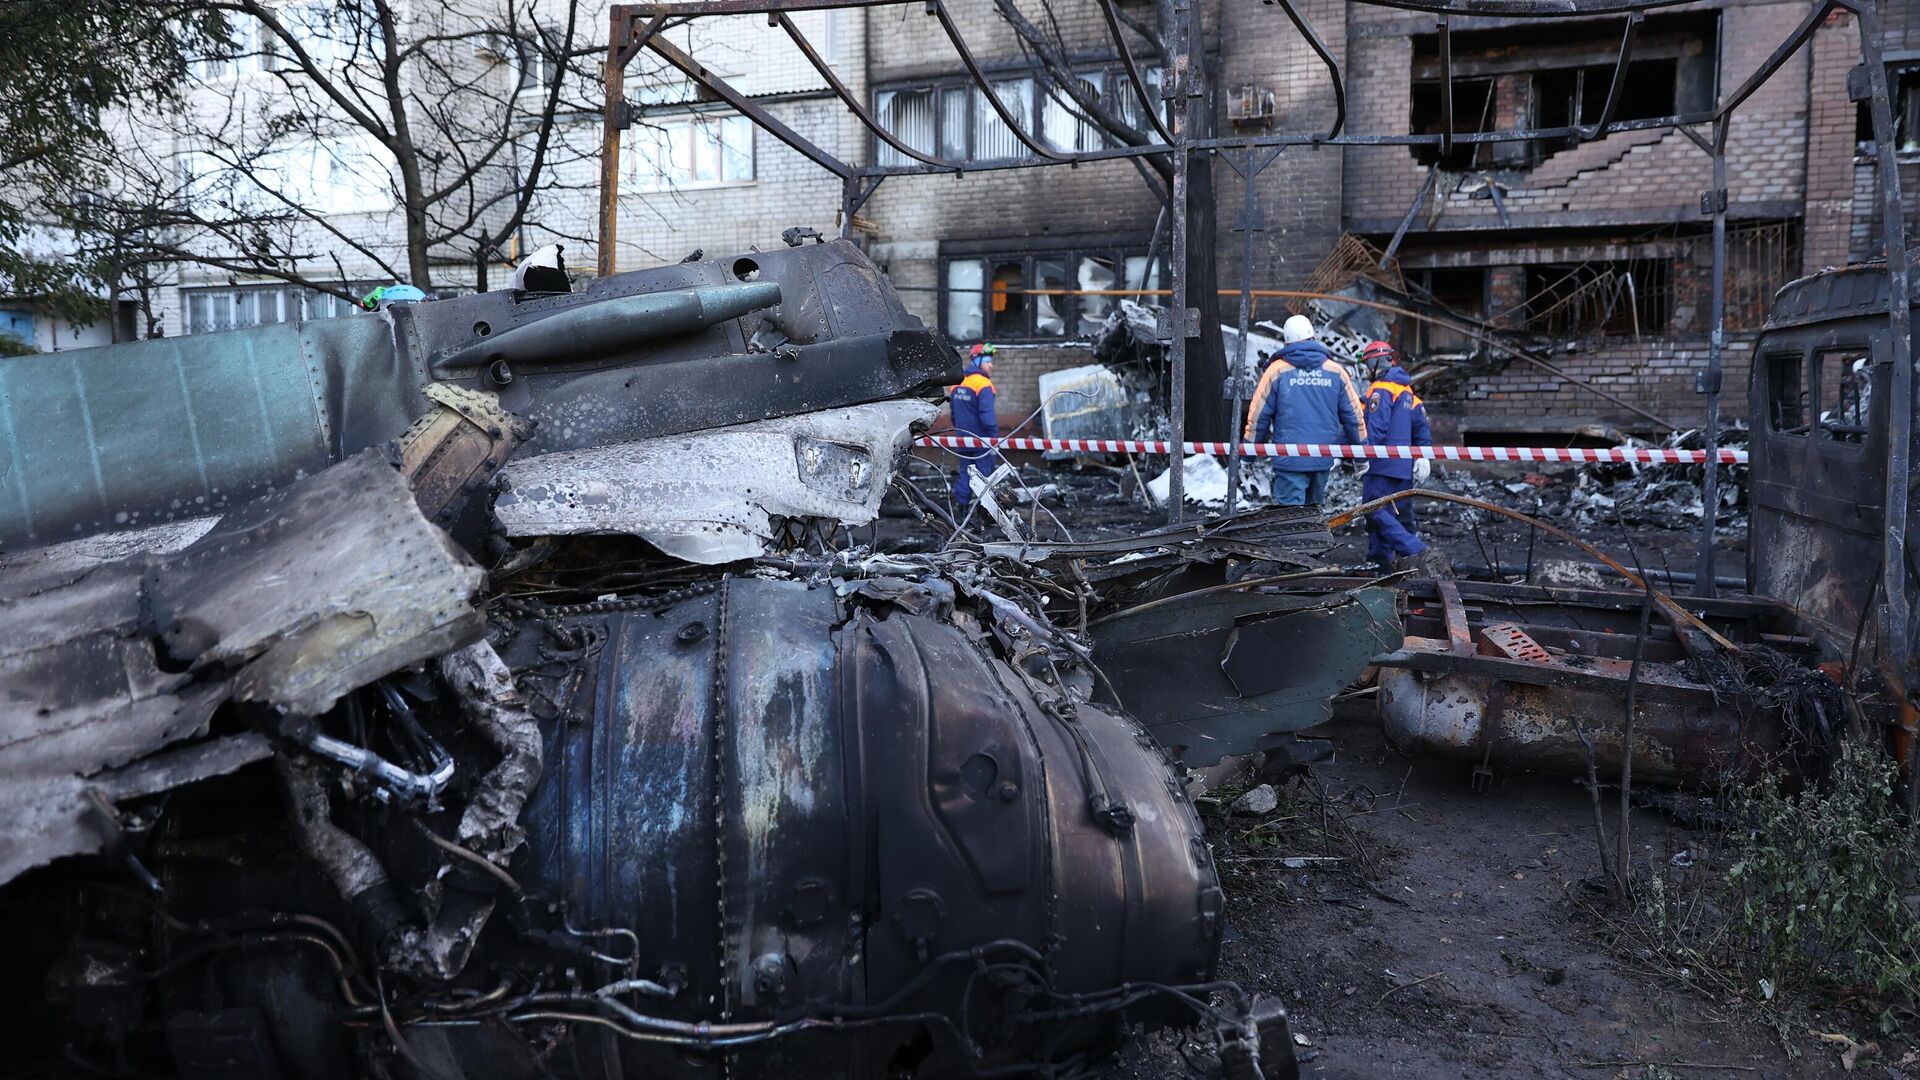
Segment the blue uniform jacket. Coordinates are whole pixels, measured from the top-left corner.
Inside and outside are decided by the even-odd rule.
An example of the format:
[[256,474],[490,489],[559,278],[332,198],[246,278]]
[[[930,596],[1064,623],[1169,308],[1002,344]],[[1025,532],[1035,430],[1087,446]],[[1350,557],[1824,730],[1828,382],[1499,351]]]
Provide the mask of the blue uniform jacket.
[[[1410,374],[1395,364],[1369,386],[1366,398],[1366,417],[1371,444],[1379,446],[1432,446],[1431,432],[1424,404],[1411,387]],[[1413,477],[1413,462],[1409,459],[1380,459],[1369,462],[1370,474],[1406,480]]]
[[[1249,420],[1244,435],[1249,441],[1309,444],[1361,444],[1367,441],[1367,429],[1359,397],[1347,372],[1321,343],[1310,339],[1285,346],[1263,374],[1249,405]],[[1273,464],[1275,471],[1300,472],[1328,471],[1334,460],[1327,457],[1278,457]]]
[[964,434],[980,437],[998,437],[999,430],[995,408],[995,390],[991,381],[980,369],[979,364],[970,364],[963,370],[963,381],[952,389],[950,396],[952,421],[956,430]]

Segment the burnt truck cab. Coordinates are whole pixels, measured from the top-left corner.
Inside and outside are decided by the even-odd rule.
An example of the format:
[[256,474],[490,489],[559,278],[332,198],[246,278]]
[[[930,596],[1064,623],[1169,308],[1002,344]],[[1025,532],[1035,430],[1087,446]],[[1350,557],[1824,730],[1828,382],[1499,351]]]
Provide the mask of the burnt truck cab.
[[1877,666],[1879,629],[1873,599],[1881,587],[1886,486],[1890,459],[1891,333],[1887,316],[1888,275],[1883,261],[1827,269],[1784,286],[1778,293],[1754,349],[1749,386],[1751,510],[1747,570],[1751,592],[1791,604],[1833,657],[1847,659],[1857,635],[1862,666]]

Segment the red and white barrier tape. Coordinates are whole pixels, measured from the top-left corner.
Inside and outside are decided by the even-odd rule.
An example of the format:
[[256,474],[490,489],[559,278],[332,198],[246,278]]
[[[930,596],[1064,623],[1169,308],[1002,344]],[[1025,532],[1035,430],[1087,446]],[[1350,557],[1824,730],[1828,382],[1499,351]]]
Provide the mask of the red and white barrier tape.
[[[1343,459],[1425,458],[1446,461],[1572,463],[1698,464],[1706,460],[1706,451],[1681,449],[1444,446],[1420,447],[1272,443],[1242,443],[1239,450],[1243,457],[1313,457]],[[989,438],[943,435],[918,438],[915,445],[971,450],[993,446],[1010,450],[1167,454],[1171,443],[1155,440],[1053,439],[1027,437]],[[1224,442],[1184,442],[1184,453],[1229,454],[1231,445]],[[1749,460],[1747,450],[1719,449],[1716,457],[1721,464],[1744,464]]]

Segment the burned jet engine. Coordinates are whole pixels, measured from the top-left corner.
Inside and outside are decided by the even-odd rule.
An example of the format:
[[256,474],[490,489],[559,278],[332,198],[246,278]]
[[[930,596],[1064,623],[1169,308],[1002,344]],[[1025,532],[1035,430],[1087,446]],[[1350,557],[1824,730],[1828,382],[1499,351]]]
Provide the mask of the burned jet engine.
[[814,526],[870,519],[897,456],[955,363],[851,246],[834,243],[613,276],[578,294],[492,293],[340,319],[0,362],[0,890],[9,1054],[79,1075],[211,1078],[1071,1075],[1085,1071],[1134,1023],[1202,1022],[1235,1076],[1286,1075],[1285,1012],[1214,980],[1223,902],[1197,819],[1160,746],[1118,710],[1089,703],[1091,650],[968,560],[806,555],[792,546]]

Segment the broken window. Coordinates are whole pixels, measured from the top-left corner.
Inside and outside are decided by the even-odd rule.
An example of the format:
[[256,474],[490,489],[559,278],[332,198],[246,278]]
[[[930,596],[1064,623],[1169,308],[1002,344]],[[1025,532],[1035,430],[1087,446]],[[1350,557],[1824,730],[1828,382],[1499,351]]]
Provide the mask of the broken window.
[[[1098,149],[1106,144],[1102,129],[1090,122],[1080,104],[1064,91],[1053,89],[1048,91],[1042,103],[1041,140],[1052,149],[1065,152],[1082,152]],[[1103,98],[1104,73],[1096,71],[1081,75],[1082,90],[1094,99]]]
[[[1455,79],[1453,128],[1455,135],[1496,131],[1493,121],[1493,79]],[[1415,158],[1423,164],[1434,164],[1451,171],[1463,171],[1494,166],[1495,143],[1457,143],[1443,156],[1437,144],[1413,147]],[[1433,81],[1415,81],[1412,88],[1411,133],[1430,135],[1443,133],[1445,121],[1441,82]]]
[[1089,255],[1080,258],[1077,263],[1075,287],[1083,293],[1078,298],[1079,324],[1077,333],[1088,336],[1098,332],[1113,304],[1114,297],[1101,294],[1115,289],[1120,285],[1112,257]]
[[[1454,314],[1478,320],[1486,317],[1490,275],[1485,267],[1451,267],[1407,271],[1406,279],[1414,297],[1442,309],[1441,314]],[[1451,327],[1415,320],[1413,324],[1412,347],[1417,355],[1473,352],[1478,346],[1469,335]]]
[[1020,261],[992,263],[987,318],[987,337],[992,338],[1004,338],[1029,335],[1027,318],[1030,297],[1026,293],[1024,266]]
[[[922,153],[932,154],[934,145],[936,125],[934,107],[936,91],[929,87],[882,91],[875,96],[876,121],[902,143]],[[879,142],[879,163],[884,166],[912,165],[913,159],[885,142]]]
[[[1889,64],[1887,74],[1894,126],[1896,154],[1920,154],[1920,64],[1895,65]],[[1870,157],[1876,148],[1869,104],[1863,101],[1856,105],[1856,154]]]
[[974,341],[983,339],[984,319],[984,296],[985,264],[980,259],[952,260],[947,264],[945,285],[947,296],[946,305],[945,330],[949,338],[958,341]]
[[[875,120],[892,135],[918,152],[959,161],[995,161],[1031,156],[1031,152],[1001,117],[994,99],[1016,120],[1022,130],[1056,152],[1086,152],[1115,144],[1102,127],[1069,94],[1040,79],[1024,77],[992,79],[993,100],[962,76],[927,84],[881,88],[874,95]],[[1149,124],[1131,83],[1119,67],[1088,67],[1075,73],[1085,89],[1120,121],[1143,131]],[[881,166],[907,166],[916,161],[876,137],[875,156]],[[1141,73],[1151,98],[1158,100],[1159,71],[1150,67]]]
[[1807,431],[1808,395],[1805,376],[1805,359],[1798,353],[1768,355],[1764,360],[1767,382],[1768,429],[1779,434],[1804,435]]
[[1147,294],[1135,297],[1146,303],[1165,302],[1150,293],[1163,287],[1165,260],[1106,247],[1066,247],[1029,254],[946,255],[942,261],[944,330],[953,341],[1039,341],[1092,336],[1100,327],[1123,292],[1132,290]]
[[1068,293],[1074,288],[1067,276],[1067,262],[1060,259],[1036,259],[1034,265],[1034,330],[1037,336],[1065,337],[1068,325],[1064,315],[1072,298]]
[[[1014,159],[1022,156],[1025,148],[1011,127],[1001,119],[1000,113],[981,91],[975,88],[973,109],[974,123],[971,159],[984,161]],[[1005,110],[1028,131],[1032,131],[1034,84],[1031,78],[995,80],[991,85],[994,96]]]
[[1818,379],[1818,427],[1824,437],[1836,441],[1857,444],[1864,441],[1868,423],[1868,405],[1871,395],[1869,355],[1864,348],[1855,346],[1818,351],[1813,358]]
[[[1611,63],[1539,71],[1534,78],[1535,124],[1541,128],[1566,127],[1597,124],[1604,114],[1615,66]],[[1677,113],[1678,65],[1675,59],[1637,60],[1630,61],[1627,77],[1611,120],[1622,121],[1661,118]],[[1575,140],[1568,140],[1561,145],[1572,145]]]
[[1593,261],[1571,265],[1557,264],[1535,265],[1526,267],[1524,313],[1528,330],[1556,337],[1627,336],[1662,333],[1669,329],[1672,316],[1671,262],[1659,259]]
[[[1560,128],[1596,124],[1602,116],[1618,58],[1622,24],[1617,18],[1556,24],[1553,41],[1540,41],[1537,28],[1457,32],[1451,40],[1452,130],[1456,135],[1536,128]],[[1716,72],[1717,17],[1709,12],[1647,16],[1637,35],[1613,121],[1650,119],[1696,112],[1711,108]],[[1576,141],[1572,140],[1457,144],[1444,156],[1436,143],[1410,147],[1415,160],[1453,171],[1495,168],[1527,169]],[[1440,134],[1447,128],[1442,85],[1450,67],[1441,56],[1438,34],[1414,35],[1409,129],[1416,134]]]

